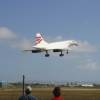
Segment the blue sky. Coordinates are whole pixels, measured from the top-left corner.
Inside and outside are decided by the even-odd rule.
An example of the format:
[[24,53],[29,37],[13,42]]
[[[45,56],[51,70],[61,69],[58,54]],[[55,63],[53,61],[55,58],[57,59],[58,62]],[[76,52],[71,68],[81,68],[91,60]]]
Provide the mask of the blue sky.
[[[8,0],[0,0],[0,80],[4,80],[11,81],[21,80],[21,77],[24,73],[27,79],[27,80],[54,81],[98,81],[99,83],[100,69],[100,63],[99,59],[100,59],[99,53],[100,47],[99,45],[100,41],[100,1],[98,0]],[[23,47],[24,48],[28,48],[33,44],[35,35],[38,32],[42,32],[46,40],[51,41],[57,41],[61,40],[74,39],[78,41],[80,41],[82,46],[76,50],[78,52],[73,51],[67,55],[61,58],[58,56],[59,54],[51,54],[50,58],[46,58],[44,57],[44,53],[42,54],[34,54],[22,52]]]

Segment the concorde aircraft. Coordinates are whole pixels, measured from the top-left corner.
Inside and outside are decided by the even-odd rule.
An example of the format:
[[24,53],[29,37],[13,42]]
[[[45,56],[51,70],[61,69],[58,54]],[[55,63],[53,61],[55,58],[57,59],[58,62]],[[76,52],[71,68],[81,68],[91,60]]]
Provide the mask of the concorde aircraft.
[[36,33],[35,41],[35,45],[31,47],[33,48],[31,49],[23,50],[26,51],[31,51],[33,53],[38,53],[45,52],[45,57],[49,57],[50,56],[49,51],[56,52],[60,52],[59,56],[61,57],[64,56],[63,52],[66,52],[67,55],[71,49],[71,47],[76,46],[78,46],[78,42],[74,40],[69,40],[56,42],[52,42],[50,43],[46,42],[41,34],[42,33]]

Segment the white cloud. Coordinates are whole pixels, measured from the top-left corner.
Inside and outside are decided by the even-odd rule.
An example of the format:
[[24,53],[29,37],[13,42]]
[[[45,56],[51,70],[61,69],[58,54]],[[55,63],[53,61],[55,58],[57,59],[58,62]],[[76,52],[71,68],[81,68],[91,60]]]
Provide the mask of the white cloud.
[[93,45],[91,44],[87,41],[82,41],[84,42],[80,41],[79,42],[79,46],[78,47],[74,47],[74,50],[79,52],[83,52],[87,53],[85,52],[90,53],[98,51],[97,50],[97,48]]
[[29,40],[25,38],[21,40],[18,42],[17,40],[16,43],[13,44],[12,47],[17,48],[22,50],[27,49],[31,49],[32,47],[32,42]]
[[12,39],[16,38],[16,34],[7,28],[5,27],[0,27],[0,39]]
[[[98,51],[98,48],[87,41],[81,41],[75,40],[78,41],[79,45],[75,47],[76,46],[72,47],[72,51],[73,50],[77,52],[91,53]],[[58,36],[54,39],[56,40],[60,41],[58,40],[63,40],[63,37],[62,36]]]
[[4,44],[7,45],[8,45],[13,48],[17,48],[22,50],[25,49],[29,49],[33,46],[32,45],[31,41],[25,38],[21,38],[19,39],[16,33],[15,33],[11,30],[6,27],[0,27],[0,39],[3,40]]
[[99,69],[99,65],[97,64],[98,63],[92,60],[88,59],[87,61],[80,62],[82,63],[77,67],[80,69],[90,71],[95,71]]

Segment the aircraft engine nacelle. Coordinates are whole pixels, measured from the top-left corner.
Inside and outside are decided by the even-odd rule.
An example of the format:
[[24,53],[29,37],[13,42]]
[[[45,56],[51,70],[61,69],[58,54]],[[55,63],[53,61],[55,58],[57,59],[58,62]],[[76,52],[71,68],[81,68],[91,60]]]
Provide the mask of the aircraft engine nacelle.
[[60,52],[62,51],[58,49],[54,49],[56,50],[53,50],[53,52]]
[[32,50],[32,53],[39,53],[43,51],[40,50]]

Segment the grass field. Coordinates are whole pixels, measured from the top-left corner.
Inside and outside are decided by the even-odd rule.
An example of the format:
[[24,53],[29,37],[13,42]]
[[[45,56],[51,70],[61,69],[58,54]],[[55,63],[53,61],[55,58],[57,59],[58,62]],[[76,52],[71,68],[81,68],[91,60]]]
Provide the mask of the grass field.
[[[100,89],[77,89],[71,88],[73,89],[66,88],[62,88],[62,96],[63,96],[65,100],[100,100]],[[21,94],[21,92],[22,94],[21,89],[0,89],[0,100],[18,100],[18,98]],[[37,100],[51,100],[52,96],[52,88],[33,88],[32,95],[36,96],[37,98]]]

